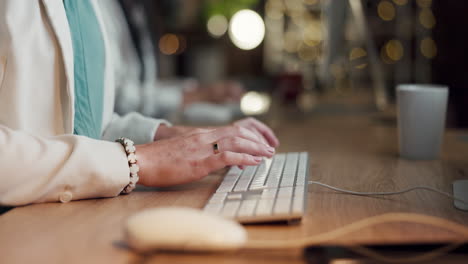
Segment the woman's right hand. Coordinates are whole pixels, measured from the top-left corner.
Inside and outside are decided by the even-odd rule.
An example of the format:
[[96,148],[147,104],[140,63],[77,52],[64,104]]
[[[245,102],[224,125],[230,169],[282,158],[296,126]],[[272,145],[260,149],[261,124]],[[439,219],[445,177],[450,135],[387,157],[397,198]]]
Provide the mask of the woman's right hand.
[[[227,166],[243,166],[258,165],[261,161],[263,157],[271,157],[275,154],[275,149],[265,144],[263,140],[257,135],[248,129],[237,126],[228,126],[214,129],[202,129],[194,130],[190,133],[164,140],[160,140],[147,144],[137,146],[138,163],[140,167],[139,177],[140,176],[139,184],[150,186],[167,186],[191,182],[202,178],[212,172]],[[213,146],[214,142],[218,143],[219,153],[215,153]]]

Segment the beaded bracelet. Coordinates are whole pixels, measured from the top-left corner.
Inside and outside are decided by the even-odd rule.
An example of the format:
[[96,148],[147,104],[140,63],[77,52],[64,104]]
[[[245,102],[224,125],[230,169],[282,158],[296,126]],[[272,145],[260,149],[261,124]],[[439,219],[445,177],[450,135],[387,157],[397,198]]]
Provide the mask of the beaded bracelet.
[[136,149],[133,141],[127,138],[122,137],[120,138],[115,140],[115,141],[120,143],[124,148],[127,155],[128,164],[130,169],[130,180],[128,185],[122,190],[121,194],[127,194],[134,190],[139,179],[138,173],[139,171],[139,167],[137,164]]

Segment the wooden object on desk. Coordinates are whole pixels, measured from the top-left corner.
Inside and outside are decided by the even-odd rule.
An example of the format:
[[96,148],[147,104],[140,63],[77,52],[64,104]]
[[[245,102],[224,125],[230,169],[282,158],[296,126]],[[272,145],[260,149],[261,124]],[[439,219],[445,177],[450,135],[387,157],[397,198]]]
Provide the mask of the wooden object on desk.
[[[128,216],[144,208],[164,206],[185,206],[202,208],[221,180],[219,173],[188,185],[163,189],[141,188],[129,195],[123,195],[115,198],[78,201],[65,204],[58,203],[33,205],[16,208],[0,216],[0,248],[1,262],[6,263],[184,263],[303,263],[300,250],[251,252],[243,251],[232,254],[177,254],[159,253],[148,256],[137,255],[126,247],[122,227]],[[310,174],[311,179],[344,188],[359,191],[395,191],[413,185],[427,185],[451,193],[451,181],[468,177],[468,141],[461,140],[459,131],[450,131],[446,134],[442,159],[434,161],[413,161],[403,160],[398,157],[397,132],[395,127],[379,121],[371,115],[325,116],[317,115],[307,119],[299,118],[280,122],[277,131],[282,144],[278,152],[308,151],[311,157]],[[293,225],[272,224],[246,226],[250,239],[293,239],[326,232],[367,217],[389,212],[412,212],[441,217],[460,223],[468,224],[468,213],[454,209],[452,200],[427,191],[417,191],[397,196],[375,198],[341,194],[316,186],[310,186],[308,197],[308,211],[301,224]],[[356,243],[373,243],[439,241],[449,241],[459,237],[455,234],[430,227],[400,223],[394,223],[368,228],[330,242],[351,244]]]

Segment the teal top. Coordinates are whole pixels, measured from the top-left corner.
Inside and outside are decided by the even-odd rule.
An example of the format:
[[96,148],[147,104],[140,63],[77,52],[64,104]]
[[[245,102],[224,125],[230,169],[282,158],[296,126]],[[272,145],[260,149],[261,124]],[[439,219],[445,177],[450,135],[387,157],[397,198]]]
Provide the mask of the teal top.
[[72,40],[74,59],[75,112],[74,117],[74,134],[86,136],[97,139],[101,139],[101,133],[103,106],[104,76],[105,64],[105,56],[104,43],[97,18],[90,0],[63,0],[70,29]]

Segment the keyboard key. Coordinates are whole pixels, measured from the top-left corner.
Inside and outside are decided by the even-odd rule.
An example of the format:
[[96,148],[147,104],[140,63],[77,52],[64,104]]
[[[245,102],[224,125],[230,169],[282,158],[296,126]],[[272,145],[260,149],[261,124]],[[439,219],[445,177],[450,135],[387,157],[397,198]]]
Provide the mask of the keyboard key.
[[277,199],[274,207],[273,214],[278,215],[284,215],[289,214],[291,203],[291,197],[283,197],[285,198],[278,197],[278,199]]
[[226,199],[229,200],[241,200],[242,198],[242,194],[240,193],[233,193],[231,194],[227,194],[227,195]]
[[309,161],[307,152],[299,153],[283,153],[277,154],[271,159],[265,159],[257,166],[248,166],[243,171],[236,167],[232,167],[225,176],[221,184],[204,207],[204,211],[235,219],[241,222],[260,222],[286,220],[297,218],[301,218],[304,214],[304,207],[307,196],[308,184],[307,186]]
[[294,189],[294,197],[304,197],[305,189],[305,187],[303,186],[296,186]]
[[241,175],[241,176],[234,189],[234,191],[247,191],[250,182],[254,176],[257,169],[257,167],[253,166],[247,166],[244,170],[244,171]]
[[255,213],[256,216],[270,216],[272,213],[272,209],[274,204],[274,200],[260,200],[258,203]]
[[292,210],[292,214],[295,216],[301,216],[304,212],[304,197],[294,197],[293,201]]
[[240,201],[238,200],[236,201],[229,201],[224,204],[224,207],[222,211],[222,215],[225,217],[230,218],[234,218],[240,205]]
[[283,187],[279,189],[277,197],[279,198],[292,197],[293,191],[293,187]]
[[223,204],[221,203],[209,203],[204,207],[204,211],[215,214],[219,214],[220,210],[223,208]]
[[274,199],[276,197],[277,189],[266,189],[262,191],[261,199]]
[[223,203],[227,195],[227,193],[214,193],[211,198],[210,197],[209,203]]
[[237,215],[240,217],[242,217],[253,216],[254,214],[255,208],[257,204],[257,200],[244,200],[241,205],[239,211]]

